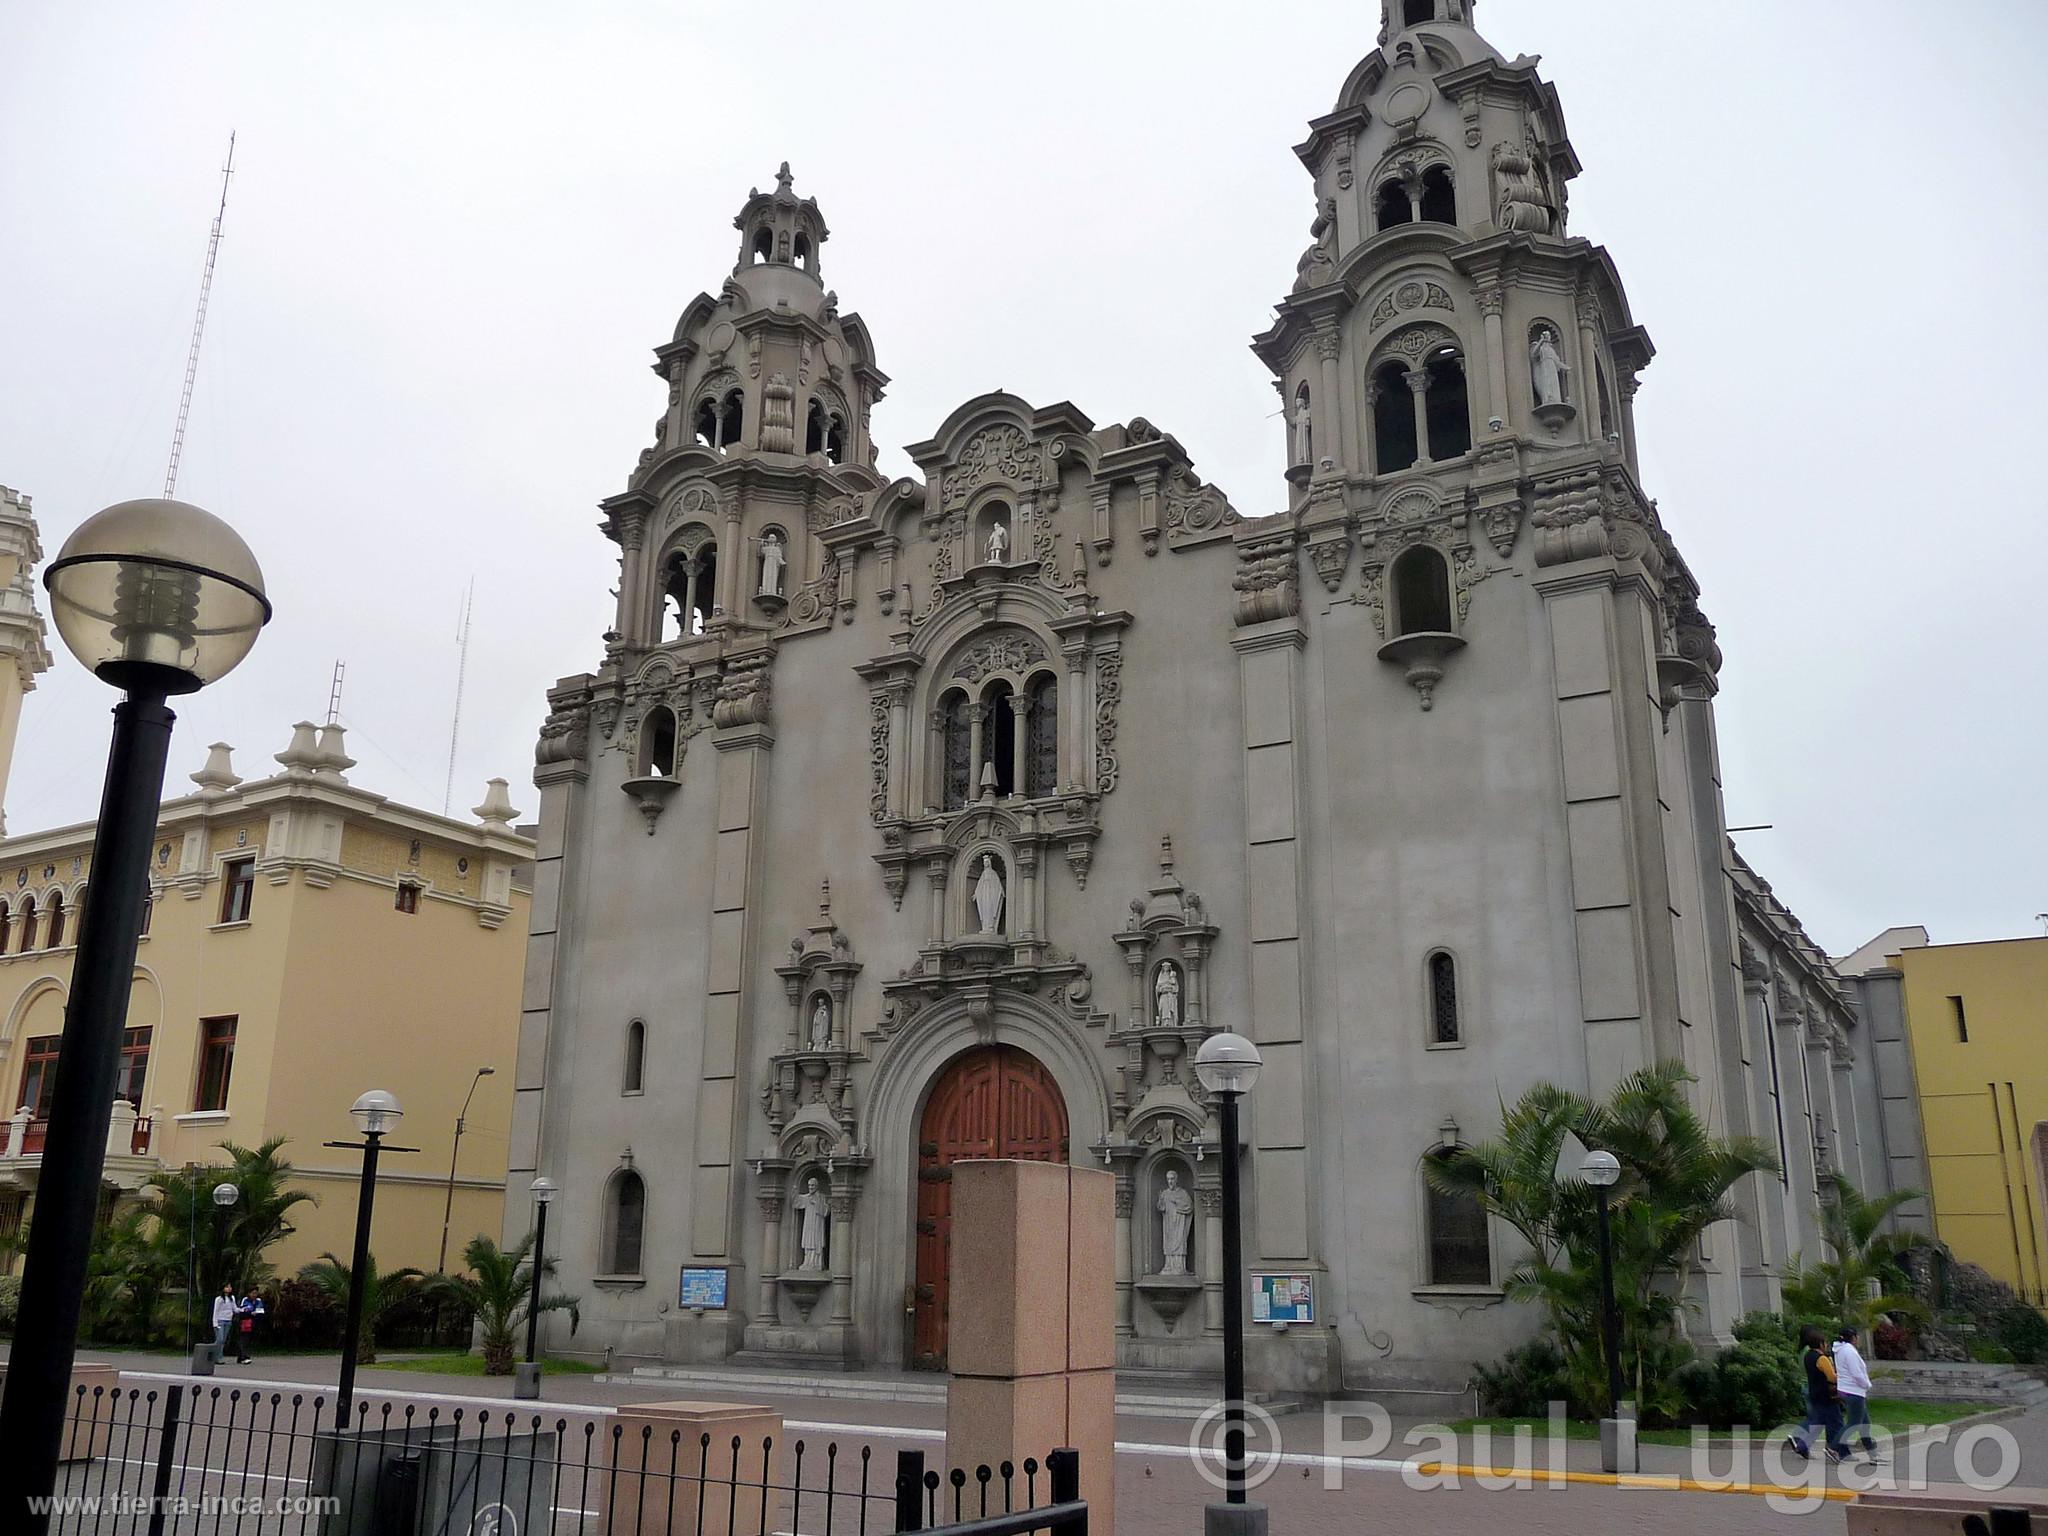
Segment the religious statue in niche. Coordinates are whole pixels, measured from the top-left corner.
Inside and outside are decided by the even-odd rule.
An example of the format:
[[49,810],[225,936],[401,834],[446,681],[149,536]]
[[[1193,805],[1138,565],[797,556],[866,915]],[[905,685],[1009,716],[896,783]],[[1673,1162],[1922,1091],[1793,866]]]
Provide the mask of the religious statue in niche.
[[1298,395],[1295,409],[1292,416],[1294,432],[1294,463],[1299,464],[1312,464],[1312,407],[1305,391]]
[[825,1051],[830,1049],[832,1041],[832,1023],[830,1003],[821,995],[816,999],[810,1022],[809,1041],[811,1051]]
[[1009,537],[1005,524],[999,520],[991,524],[987,545],[987,562],[993,564],[1003,563],[1006,559]]
[[1554,406],[1567,402],[1570,372],[1563,358],[1555,330],[1547,325],[1539,329],[1530,346],[1532,381],[1536,405],[1541,406]]
[[1155,1027],[1163,1029],[1179,1029],[1181,1022],[1181,986],[1178,967],[1169,961],[1159,966],[1155,981]]
[[1178,1171],[1170,1169],[1165,1173],[1165,1184],[1154,1203],[1161,1220],[1161,1274],[1167,1276],[1184,1276],[1190,1273],[1188,1258],[1193,1216],[1193,1201],[1188,1191],[1180,1186]]
[[973,900],[980,926],[979,932],[984,935],[1000,934],[1005,895],[1005,887],[993,854],[983,853],[973,891]]
[[792,1203],[801,1221],[800,1236],[801,1261],[798,1269],[805,1272],[821,1272],[825,1269],[829,1210],[828,1197],[820,1191],[818,1177],[812,1176],[806,1180],[805,1191]]
[[760,571],[759,592],[764,596],[783,597],[784,575],[787,562],[784,541],[779,532],[772,529],[763,534],[760,544]]

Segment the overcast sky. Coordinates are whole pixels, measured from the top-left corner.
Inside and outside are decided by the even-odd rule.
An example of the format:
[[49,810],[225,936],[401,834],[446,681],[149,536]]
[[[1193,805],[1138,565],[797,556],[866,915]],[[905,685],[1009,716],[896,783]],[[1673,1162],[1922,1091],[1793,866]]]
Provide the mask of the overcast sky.
[[[1372,0],[999,6],[952,3],[194,5],[0,2],[0,481],[32,494],[48,552],[100,505],[159,491],[227,133],[241,134],[180,493],[230,519],[263,561],[278,615],[247,664],[180,710],[171,792],[220,738],[258,775],[300,718],[321,718],[337,656],[358,784],[438,809],[447,765],[462,589],[478,593],[453,800],[459,813],[499,774],[531,812],[530,752],[550,682],[598,662],[615,568],[594,504],[622,486],[666,398],[647,364],[687,302],[730,270],[737,207],[786,157],[831,224],[824,278],[868,323],[893,386],[873,419],[886,473],[960,401],[993,387],[1171,430],[1248,515],[1284,505],[1277,400],[1247,344],[1291,282],[1313,204],[1292,146],[1375,40]],[[1718,709],[1730,823],[1773,823],[1740,844],[1824,946],[1841,953],[1890,923],[1926,922],[1938,941],[2031,934],[2048,903],[2040,473],[2047,189],[2039,85],[2048,11],[2038,0],[1478,0],[1481,29],[1505,55],[1541,54],[1586,169],[1572,187],[1573,232],[1609,246],[1658,352],[1638,400],[1645,483],[1697,574],[1727,657]],[[93,814],[111,696],[63,653],[28,702],[6,810],[15,833]]]

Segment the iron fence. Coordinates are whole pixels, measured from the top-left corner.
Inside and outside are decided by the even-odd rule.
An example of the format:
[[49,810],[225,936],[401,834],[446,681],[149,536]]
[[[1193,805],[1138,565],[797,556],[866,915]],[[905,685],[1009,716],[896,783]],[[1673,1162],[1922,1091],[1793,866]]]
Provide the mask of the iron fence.
[[52,1536],[161,1536],[165,1533],[312,1536],[776,1536],[888,1536],[913,1531],[955,1536],[1087,1536],[1076,1452],[940,1475],[918,1450],[878,1454],[870,1445],[725,1436],[622,1422],[608,1409],[549,1411],[363,1400],[338,1429],[331,1399],[317,1392],[169,1382],[165,1385],[75,1388],[65,1426],[59,1483],[47,1516]]

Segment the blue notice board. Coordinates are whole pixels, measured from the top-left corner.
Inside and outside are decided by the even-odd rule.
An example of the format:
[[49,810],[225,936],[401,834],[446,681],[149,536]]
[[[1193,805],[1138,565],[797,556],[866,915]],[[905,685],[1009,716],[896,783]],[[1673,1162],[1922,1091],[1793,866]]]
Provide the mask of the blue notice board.
[[679,1303],[682,1307],[697,1309],[725,1309],[727,1305],[727,1269],[722,1267],[684,1267],[681,1271]]
[[1310,1324],[1314,1321],[1313,1275],[1308,1273],[1253,1273],[1252,1321],[1256,1323]]

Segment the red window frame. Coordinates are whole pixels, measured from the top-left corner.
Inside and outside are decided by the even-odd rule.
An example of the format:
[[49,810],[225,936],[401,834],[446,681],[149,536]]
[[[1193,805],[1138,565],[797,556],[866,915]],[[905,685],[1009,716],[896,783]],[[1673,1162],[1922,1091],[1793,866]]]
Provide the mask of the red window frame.
[[237,1015],[202,1019],[198,1078],[193,1109],[200,1112],[225,1111],[231,1082],[234,1051],[238,1022]]
[[39,1120],[47,1119],[54,1088],[61,1036],[51,1035],[24,1040],[23,1057],[24,1061],[21,1090],[16,1102],[30,1109],[32,1118]]
[[250,921],[253,904],[255,859],[250,857],[227,860],[223,866],[223,888],[219,921],[222,925]]

